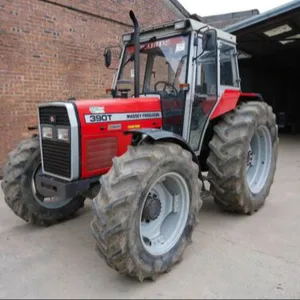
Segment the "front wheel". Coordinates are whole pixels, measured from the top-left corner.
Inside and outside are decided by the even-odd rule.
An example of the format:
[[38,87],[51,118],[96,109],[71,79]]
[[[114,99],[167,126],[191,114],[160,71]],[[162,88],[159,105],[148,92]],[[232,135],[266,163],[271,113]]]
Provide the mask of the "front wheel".
[[211,192],[215,200],[216,204],[226,211],[232,211],[249,214],[259,210],[264,204],[272,185],[276,168],[278,151],[278,127],[276,123],[276,118],[270,106],[262,102],[249,102],[245,103],[240,103],[235,110],[224,115],[220,121],[214,128],[214,135],[209,145],[210,149],[210,154],[207,161],[209,172],[208,176],[211,186]]
[[9,153],[9,158],[4,170],[4,174],[1,186],[4,193],[4,197],[7,204],[18,217],[29,223],[44,226],[48,226],[66,219],[73,217],[77,210],[83,207],[85,198],[79,196],[68,199],[63,199],[59,197],[48,197],[39,192],[35,184],[36,178],[42,171],[41,164],[40,146],[38,137],[35,137],[22,141],[16,149]]
[[121,273],[137,278],[141,281],[146,278],[155,279],[158,275],[168,271],[180,260],[186,247],[191,240],[191,236],[197,220],[197,216],[202,204],[200,198],[201,182],[198,178],[198,165],[193,162],[191,154],[176,144],[162,143],[152,145],[146,144],[135,147],[129,147],[128,151],[121,157],[114,158],[111,170],[101,178],[101,190],[93,202],[94,212],[94,219],[91,224],[92,231],[97,242],[97,247],[100,255],[110,267]]

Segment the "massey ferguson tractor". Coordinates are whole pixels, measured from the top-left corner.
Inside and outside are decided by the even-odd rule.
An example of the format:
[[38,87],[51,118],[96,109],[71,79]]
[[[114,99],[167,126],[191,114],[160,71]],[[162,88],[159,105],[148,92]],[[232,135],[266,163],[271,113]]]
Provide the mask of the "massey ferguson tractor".
[[[175,264],[180,261],[196,226],[203,199],[209,195],[222,210],[249,215],[261,209],[269,194],[276,168],[278,147],[278,129],[275,116],[260,94],[241,92],[235,36],[213,28],[194,19],[185,19],[142,30],[134,14],[131,10],[130,17],[134,26],[133,32],[123,35],[123,45],[118,68],[107,99],[87,100],[70,100],[41,104],[38,108],[38,133],[31,138],[23,141],[9,155],[1,185],[4,192],[6,202],[16,215],[29,223],[48,226],[70,218],[84,205],[85,198],[92,199],[94,216],[91,225],[98,252],[106,264],[120,273],[140,279],[156,279],[158,275],[170,271]],[[112,61],[112,48],[106,48],[104,55],[106,67],[110,68]]]

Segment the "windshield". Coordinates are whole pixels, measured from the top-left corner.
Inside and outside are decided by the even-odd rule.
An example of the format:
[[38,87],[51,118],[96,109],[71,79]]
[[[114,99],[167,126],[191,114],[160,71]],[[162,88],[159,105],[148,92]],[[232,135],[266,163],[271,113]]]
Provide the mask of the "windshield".
[[[140,45],[141,52],[140,55],[140,93],[144,94],[149,93],[157,93],[169,91],[171,94],[175,89],[178,93],[181,84],[186,82],[189,36],[180,36],[176,36],[176,37],[161,39],[149,43],[145,42]],[[129,60],[134,52],[134,46],[131,45],[126,47],[124,56],[118,79],[129,80],[132,82],[130,94],[131,96],[134,92],[134,58]]]

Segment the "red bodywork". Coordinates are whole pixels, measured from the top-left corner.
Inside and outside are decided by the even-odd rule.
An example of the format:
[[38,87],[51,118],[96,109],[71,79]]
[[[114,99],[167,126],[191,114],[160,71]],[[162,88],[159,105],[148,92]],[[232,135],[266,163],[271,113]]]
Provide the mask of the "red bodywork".
[[[162,128],[162,116],[145,119],[138,119],[132,120],[124,119],[105,121],[102,120],[97,123],[86,123],[85,116],[91,114],[90,107],[101,107],[106,110],[98,114],[107,116],[118,114],[122,116],[137,113],[161,112],[161,104],[159,98],[152,97],[150,98],[122,98],[95,100],[81,100],[75,101],[80,121],[80,144],[81,166],[81,178],[88,178],[106,173],[111,167],[113,157],[121,155],[127,151],[127,147],[131,142],[131,135],[125,135],[124,131],[143,128]],[[225,90],[217,106],[211,115],[210,120],[220,116],[235,108],[238,102],[241,97],[253,98],[257,98],[258,94],[244,93],[237,90]],[[167,111],[178,110],[178,116],[174,115],[170,118],[172,122],[180,124],[182,115],[180,112],[183,109],[181,101],[173,102],[169,108],[165,105],[164,109]],[[200,104],[204,112],[208,113],[212,108],[216,100],[214,96],[212,99],[207,99]]]
[[[242,98],[252,99],[255,98],[255,99],[259,98],[259,95],[255,93],[244,93],[238,90],[236,90],[226,89],[222,95],[221,98],[213,112],[210,116],[210,120],[214,119],[234,109],[238,103],[238,101]],[[201,104],[202,110],[203,108],[204,113],[209,113],[214,105],[215,105],[216,99],[213,95],[212,97],[208,98],[203,102]]]
[[238,103],[239,99],[244,98],[249,98],[249,100],[252,98],[259,98],[259,95],[254,93],[244,93],[238,90],[231,90],[227,89],[229,90],[225,90],[217,106],[209,119],[213,119],[222,115],[234,109]]
[[106,173],[111,168],[111,161],[113,157],[121,155],[126,151],[131,142],[131,135],[126,135],[122,133],[127,130],[142,128],[162,128],[162,117],[158,118],[134,120],[128,120],[93,123],[86,123],[85,119],[85,115],[91,115],[90,107],[105,107],[105,115],[115,114],[119,114],[161,111],[161,107],[159,98],[141,98],[137,99],[131,98],[116,98],[114,99],[88,100],[74,101],[77,108],[80,122],[81,142],[81,178],[86,178]]

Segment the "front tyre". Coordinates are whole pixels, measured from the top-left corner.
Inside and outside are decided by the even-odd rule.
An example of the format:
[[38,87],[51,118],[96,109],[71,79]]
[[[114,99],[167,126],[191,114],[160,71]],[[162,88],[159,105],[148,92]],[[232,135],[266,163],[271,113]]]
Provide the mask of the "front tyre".
[[264,204],[272,185],[276,168],[278,151],[278,127],[276,124],[276,118],[270,106],[262,102],[247,102],[238,104],[235,110],[225,114],[214,128],[214,135],[209,145],[210,149],[210,154],[207,161],[209,169],[209,179],[211,186],[211,193],[215,200],[215,203],[220,206],[223,210],[249,214],[259,210]]
[[170,270],[180,260],[187,245],[191,242],[191,238],[197,219],[197,215],[201,207],[202,201],[200,200],[201,182],[198,178],[198,165],[193,162],[191,153],[174,144],[166,143],[146,144],[135,147],[130,146],[127,152],[120,157],[114,158],[111,170],[101,178],[101,191],[93,201],[94,217],[91,226],[94,236],[97,242],[97,248],[100,255],[110,267],[121,273],[137,278],[141,281],[146,278],[154,279],[159,275]]
[[1,186],[4,193],[4,197],[7,204],[18,217],[29,223],[44,226],[48,226],[66,219],[73,217],[76,211],[82,207],[83,207],[85,198],[78,196],[74,198],[64,199],[57,197],[48,198],[41,194],[36,187],[35,179],[41,171],[41,160],[39,140],[37,136],[29,139],[22,141],[17,148],[10,153],[8,161],[4,168],[4,174]]

